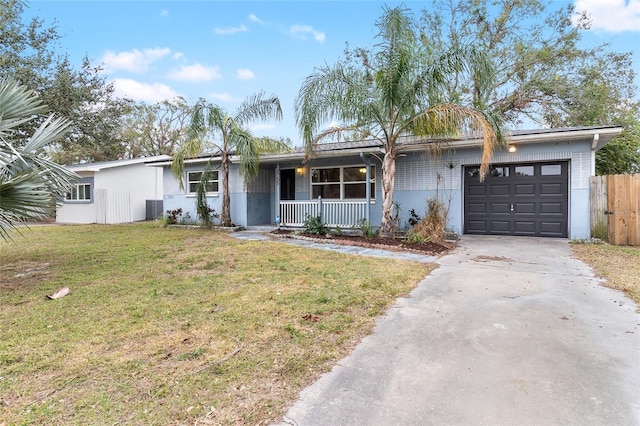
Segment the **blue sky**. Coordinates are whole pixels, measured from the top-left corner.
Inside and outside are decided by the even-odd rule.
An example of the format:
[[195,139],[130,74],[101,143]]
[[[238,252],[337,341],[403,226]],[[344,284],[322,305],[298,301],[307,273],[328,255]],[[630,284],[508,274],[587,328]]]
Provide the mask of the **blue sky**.
[[[25,17],[38,16],[48,25],[55,23],[61,36],[61,52],[68,53],[72,62],[78,66],[85,54],[96,64],[103,63],[106,80],[114,82],[118,94],[140,101],[153,102],[181,95],[191,102],[204,97],[230,111],[234,110],[244,98],[262,90],[269,94],[277,94],[281,101],[284,115],[283,121],[252,127],[255,134],[290,138],[297,145],[300,137],[295,126],[294,100],[303,81],[318,65],[332,64],[343,55],[346,41],[350,47],[371,46],[375,41],[375,21],[382,13],[384,4],[390,7],[402,4],[411,9],[417,18],[421,10],[430,6],[430,1],[212,1],[32,1],[28,5]],[[576,8],[590,11],[593,21],[592,28],[584,41],[588,46],[609,42],[613,51],[634,51],[634,69],[640,74],[640,0],[576,0]],[[563,7],[568,1],[556,1],[553,6]]]

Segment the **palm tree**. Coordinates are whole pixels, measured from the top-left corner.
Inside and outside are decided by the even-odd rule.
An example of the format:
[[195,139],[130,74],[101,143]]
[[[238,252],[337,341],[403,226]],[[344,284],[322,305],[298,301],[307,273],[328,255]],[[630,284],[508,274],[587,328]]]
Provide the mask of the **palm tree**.
[[[406,136],[416,136],[415,140],[426,147],[435,145],[435,137],[451,137],[463,131],[483,136],[482,176],[486,173],[494,146],[504,140],[498,118],[482,110],[481,95],[493,75],[491,65],[482,54],[471,48],[456,47],[446,52],[436,52],[421,38],[406,11],[400,8],[387,9],[377,23],[380,41],[371,55],[360,48],[335,65],[319,67],[304,81],[295,103],[296,119],[308,154],[312,155],[314,146],[324,140],[337,137],[346,132],[352,132],[359,137],[368,137],[379,141],[384,149],[382,190],[383,196],[380,236],[393,236],[396,225],[393,219],[393,193],[395,178],[395,162],[402,150],[410,145],[398,143]],[[471,107],[442,98],[445,91],[440,90],[447,77],[465,71],[472,75],[476,84]],[[336,120],[347,124],[334,125],[320,132],[320,127],[331,120]]]
[[65,119],[55,118],[52,113],[35,131],[32,135],[25,135],[19,130],[20,126],[36,120],[38,115],[46,112],[47,108],[35,93],[11,80],[0,80],[0,235],[4,240],[11,239],[11,231],[16,230],[18,225],[28,220],[39,220],[54,216],[59,201],[71,187],[73,182],[78,176],[48,159],[44,153],[45,148],[61,138],[69,130],[69,124]]
[[[187,139],[176,152],[172,164],[172,170],[182,188],[184,184],[185,159],[199,155],[205,152],[211,152],[210,161],[219,156],[221,161],[222,177],[222,210],[220,216],[221,226],[231,226],[229,183],[229,172],[230,158],[232,154],[239,157],[240,172],[245,180],[245,184],[257,176],[259,169],[259,157],[262,152],[279,152],[289,148],[285,141],[268,138],[255,138],[247,128],[248,124],[257,121],[266,121],[270,119],[281,120],[282,112],[279,100],[275,95],[265,99],[264,93],[261,92],[245,99],[236,111],[234,115],[230,115],[218,106],[200,99],[193,108]],[[216,137],[222,139],[216,142]],[[200,185],[206,183],[201,180]],[[201,175],[205,178],[206,172]]]

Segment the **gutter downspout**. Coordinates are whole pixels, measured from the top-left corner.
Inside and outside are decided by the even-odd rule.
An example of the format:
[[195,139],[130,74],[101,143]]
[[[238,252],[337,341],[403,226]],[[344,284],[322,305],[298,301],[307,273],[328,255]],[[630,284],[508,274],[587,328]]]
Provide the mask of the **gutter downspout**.
[[599,133],[595,133],[593,136],[593,140],[591,149],[592,153],[591,158],[591,176],[595,176],[596,174],[595,164],[596,160],[596,152],[597,146],[599,142]]
[[366,185],[365,190],[366,198],[365,215],[365,219],[369,225],[371,224],[370,217],[371,188],[370,184],[371,178],[371,164],[369,159],[364,156],[363,152],[360,152],[360,158],[365,162],[366,166]]

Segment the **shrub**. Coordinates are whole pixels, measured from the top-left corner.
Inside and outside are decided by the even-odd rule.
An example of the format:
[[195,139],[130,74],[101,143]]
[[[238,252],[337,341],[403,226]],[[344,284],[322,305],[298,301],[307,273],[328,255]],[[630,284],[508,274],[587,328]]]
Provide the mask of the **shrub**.
[[320,216],[315,216],[307,215],[307,216],[303,224],[304,229],[304,233],[318,235],[326,235],[328,232],[328,228],[323,224]]
[[436,198],[434,198],[427,201],[427,211],[426,216],[418,221],[409,231],[407,235],[408,241],[415,242],[429,242],[442,243],[444,242],[446,219],[446,206]]
[[422,219],[415,211],[413,208],[409,210],[410,218],[409,216],[408,222],[412,227],[417,225]]
[[167,217],[167,223],[170,224],[177,224],[180,217],[181,219],[183,211],[181,207],[177,209],[172,210],[168,210],[166,211]]

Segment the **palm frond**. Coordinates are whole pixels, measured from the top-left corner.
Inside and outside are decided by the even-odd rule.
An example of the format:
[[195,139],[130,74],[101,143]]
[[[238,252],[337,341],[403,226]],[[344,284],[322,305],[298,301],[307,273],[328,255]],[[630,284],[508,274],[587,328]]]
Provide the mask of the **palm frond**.
[[481,182],[486,175],[494,149],[505,140],[505,136],[496,117],[470,107],[453,104],[441,104],[432,107],[415,117],[413,121],[413,131],[416,136],[437,136],[445,138],[458,137],[462,132],[472,137],[479,136],[483,139],[480,175]]
[[259,92],[245,99],[238,108],[233,117],[236,123],[242,127],[247,126],[249,123],[257,121],[265,122],[271,120],[282,120],[282,111],[279,99],[275,95],[265,98],[264,92]]
[[0,80],[0,235],[5,239],[11,239],[10,231],[15,230],[17,224],[26,220],[41,219],[54,215],[57,206],[78,176],[74,173],[52,161],[43,154],[45,148],[63,136],[69,130],[69,121],[49,115],[29,138],[16,134],[16,126],[33,120],[46,109],[36,94],[15,82],[8,80]]
[[32,119],[33,116],[46,112],[47,108],[42,102],[35,92],[29,90],[15,81],[10,79],[0,79],[0,135]]

